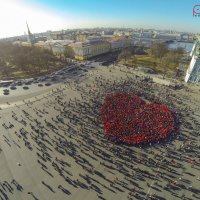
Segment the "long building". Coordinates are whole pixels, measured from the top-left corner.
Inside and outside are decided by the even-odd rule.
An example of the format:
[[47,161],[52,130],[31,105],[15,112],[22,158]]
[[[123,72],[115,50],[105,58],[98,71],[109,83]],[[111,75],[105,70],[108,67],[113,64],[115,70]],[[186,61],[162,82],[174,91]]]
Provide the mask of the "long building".
[[75,55],[75,59],[80,60],[85,60],[91,57],[92,57],[106,53],[110,51],[110,44],[108,42],[102,41],[89,41],[85,42],[79,42],[73,43],[69,45],[74,51]]
[[132,44],[133,43],[131,39],[124,36],[108,36],[104,35],[103,37],[97,36],[92,36],[88,37],[86,42],[79,42],[73,43],[69,45],[74,51],[75,57],[75,59],[80,60],[85,60],[92,57],[106,53],[120,50],[124,48],[130,47]]
[[200,84],[200,38],[198,38],[195,43],[190,54],[190,55],[192,58],[189,66],[187,70],[185,78],[185,82],[192,82],[198,84]]

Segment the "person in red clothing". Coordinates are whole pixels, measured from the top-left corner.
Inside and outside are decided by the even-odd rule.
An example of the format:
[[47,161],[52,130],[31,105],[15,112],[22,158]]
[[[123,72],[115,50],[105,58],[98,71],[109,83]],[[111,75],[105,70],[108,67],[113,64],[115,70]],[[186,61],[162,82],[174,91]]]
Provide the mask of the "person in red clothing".
[[174,117],[171,111],[165,105],[157,103],[151,103],[147,104],[139,97],[131,93],[126,93],[120,92],[107,95],[104,101],[103,105],[101,109],[101,116],[103,123],[105,136],[109,139],[114,142],[123,142],[129,144],[134,144],[147,143],[156,142],[167,137],[175,128],[174,121]]

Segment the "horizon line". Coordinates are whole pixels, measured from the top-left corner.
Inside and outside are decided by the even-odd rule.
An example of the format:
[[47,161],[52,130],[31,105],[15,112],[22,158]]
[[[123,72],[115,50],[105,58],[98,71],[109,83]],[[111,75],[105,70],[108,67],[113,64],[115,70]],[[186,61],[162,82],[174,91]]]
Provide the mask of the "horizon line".
[[[115,27],[109,26],[111,27],[103,26],[101,27],[90,27],[74,28],[61,29],[53,30],[48,30],[41,32],[32,32],[32,34],[36,34],[45,33],[51,31],[51,32],[62,31],[71,30],[88,29],[107,29],[105,28],[110,29],[139,29],[148,30],[165,31],[171,31],[179,33],[183,32],[185,33],[194,34],[198,34],[198,32],[192,32],[184,31],[180,31],[173,29],[169,29],[165,28],[165,29],[152,28],[136,27],[132,28],[134,27],[124,27],[118,26],[120,27],[113,26]],[[17,37],[25,36],[25,34],[21,34],[23,35],[17,35],[5,37],[0,37],[0,40],[5,39],[7,39]],[[27,33],[26,34],[27,36]]]

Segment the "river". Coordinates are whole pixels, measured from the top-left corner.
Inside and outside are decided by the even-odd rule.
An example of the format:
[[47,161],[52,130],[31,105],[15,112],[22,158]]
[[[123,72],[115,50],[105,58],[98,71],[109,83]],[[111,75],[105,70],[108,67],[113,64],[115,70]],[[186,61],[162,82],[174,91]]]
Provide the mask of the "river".
[[175,42],[170,44],[169,43],[168,47],[174,49],[175,48],[182,47],[186,52],[190,53],[194,44],[194,43],[180,42]]

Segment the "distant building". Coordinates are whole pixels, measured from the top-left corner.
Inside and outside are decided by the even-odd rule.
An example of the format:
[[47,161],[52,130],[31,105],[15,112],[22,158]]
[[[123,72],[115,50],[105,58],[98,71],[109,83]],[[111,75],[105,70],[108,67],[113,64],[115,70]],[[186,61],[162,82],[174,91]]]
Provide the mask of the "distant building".
[[110,52],[115,51],[117,51],[127,47],[129,47],[132,45],[132,41],[130,38],[123,36],[103,35],[101,36],[88,36],[86,41],[84,42],[76,42],[69,45],[74,50],[75,54],[75,59],[79,60],[83,60],[99,55]]
[[32,46],[35,42],[35,38],[34,34],[32,34],[30,30],[27,22],[26,22],[28,33],[27,38],[27,42],[31,44]]
[[117,51],[122,49],[125,48],[132,46],[132,40],[129,38],[121,36],[121,37],[108,38],[107,41],[110,43],[111,51]]
[[185,33],[186,34],[181,34],[181,40],[188,41],[189,41],[189,34]]
[[74,42],[73,40],[49,40],[45,42],[47,43],[46,44],[50,47],[50,49],[53,53],[53,54],[59,58],[64,59],[65,57],[64,52],[65,54],[65,49],[66,47]]
[[88,34],[86,33],[79,33],[75,35],[75,41],[78,42],[85,42],[87,40]]
[[90,53],[89,57],[92,57],[106,53],[108,53],[110,50],[110,44],[108,42],[104,41],[92,41],[94,42],[90,42],[91,50],[91,55]]
[[153,35],[151,31],[145,31],[141,30],[139,31],[135,31],[132,33],[132,37],[135,38],[152,38],[152,34]]
[[103,32],[102,30],[102,35],[113,35],[114,33],[114,31],[112,30],[104,30]]
[[132,34],[132,32],[130,31],[123,31],[117,30],[113,32],[113,35],[118,36],[131,36]]
[[200,84],[200,38],[198,38],[194,45],[190,54],[190,55],[192,58],[188,69],[186,73],[185,80],[185,82],[191,82],[195,83]]
[[133,32],[132,37],[135,38],[141,38],[142,37],[142,33],[140,32]]
[[73,36],[69,33],[65,32],[67,31],[62,30],[60,31],[58,31],[50,32],[50,34],[48,38],[48,39],[57,40],[67,40],[70,39],[68,40],[72,39]]
[[91,42],[95,42],[102,41],[102,37],[100,36],[92,36],[94,35],[90,36],[87,37],[87,41]]
[[177,33],[159,33],[155,35],[156,40],[157,39],[164,40],[181,40],[181,34]]
[[29,42],[25,42],[17,41],[13,42],[13,45],[25,46],[29,47],[33,46],[39,48],[46,49],[52,51],[52,52],[55,56],[59,58],[64,59],[65,55],[64,56],[65,49],[68,45],[74,42],[73,40],[48,40],[46,41],[39,41],[33,44],[32,44]]
[[89,42],[75,42],[77,43],[73,43],[69,45],[74,51],[75,55],[75,59],[80,60],[84,60],[88,58],[88,57],[91,53],[90,45]]
[[143,32],[142,35],[143,38],[152,38],[153,35],[152,32]]
[[75,55],[75,59],[80,60],[85,60],[92,57],[106,53],[110,51],[110,44],[108,42],[104,41],[88,41],[86,42],[79,42],[73,43],[69,45],[74,51]]
[[26,23],[28,35],[27,33],[27,41],[18,40],[13,42],[14,45],[18,45],[30,47],[32,46],[36,46],[34,45],[38,42],[44,41],[43,42],[47,41],[47,37],[42,35],[43,34],[32,34],[30,30],[27,21]]
[[50,49],[49,45],[45,42],[43,41],[38,41],[38,42],[34,44],[34,46],[39,48]]

